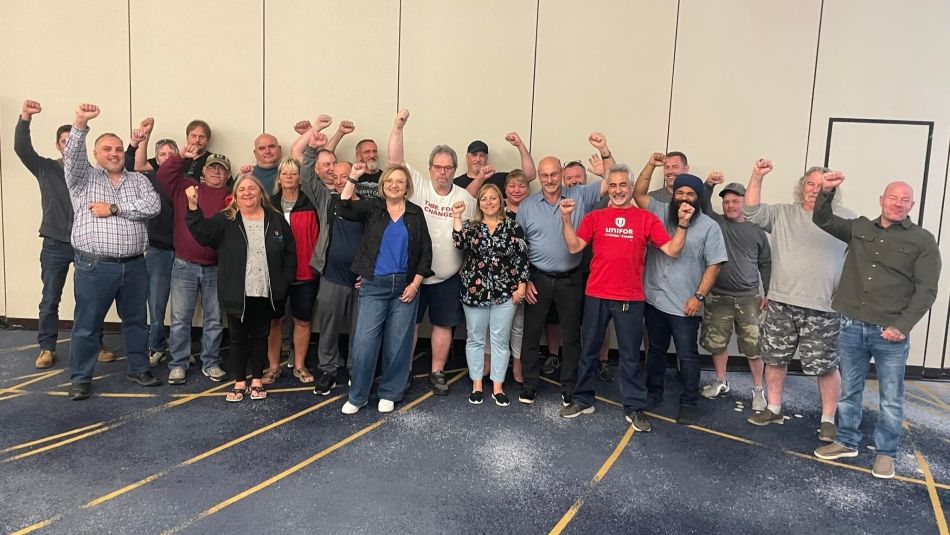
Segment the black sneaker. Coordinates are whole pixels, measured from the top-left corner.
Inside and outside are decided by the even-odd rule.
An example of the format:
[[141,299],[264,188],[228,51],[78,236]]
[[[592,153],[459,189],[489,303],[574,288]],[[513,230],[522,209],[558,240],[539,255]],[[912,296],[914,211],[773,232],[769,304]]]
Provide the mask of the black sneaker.
[[676,423],[682,425],[695,425],[698,421],[698,407],[681,405],[680,407],[680,411],[676,419]]
[[545,359],[542,365],[542,372],[549,375],[554,373],[560,366],[560,360],[558,356],[554,355],[548,355]]
[[633,429],[639,432],[651,432],[652,427],[643,410],[639,410],[635,411],[632,411],[626,414],[625,419],[632,425]]
[[474,404],[482,404],[484,400],[483,391],[476,391],[472,392],[468,398],[469,403]]
[[572,395],[566,392],[562,392],[561,395],[562,401],[562,405],[563,407],[567,407],[572,404]]
[[564,418],[574,418],[582,414],[591,414],[595,412],[595,406],[583,407],[577,404],[572,403],[567,406],[563,407],[560,411],[560,416]]
[[534,390],[528,389],[522,389],[519,394],[519,402],[526,404],[533,404],[536,398],[536,394]]
[[140,373],[132,374],[127,374],[127,379],[142,386],[149,387],[162,385],[160,381],[154,377],[150,371]]
[[510,405],[510,401],[508,397],[503,393],[492,394],[492,396],[497,406],[505,407]]
[[321,372],[317,378],[314,384],[313,394],[324,396],[329,395],[332,389],[336,387],[335,374],[325,372]]
[[613,382],[615,379],[613,368],[609,365],[608,361],[600,361],[598,364],[598,378],[603,381],[608,382]]
[[447,395],[449,389],[443,371],[438,371],[436,372],[432,372],[429,377],[432,386],[432,390],[435,395]]
[[68,393],[70,398],[74,401],[78,401],[88,399],[91,393],[91,383],[75,383],[70,386]]

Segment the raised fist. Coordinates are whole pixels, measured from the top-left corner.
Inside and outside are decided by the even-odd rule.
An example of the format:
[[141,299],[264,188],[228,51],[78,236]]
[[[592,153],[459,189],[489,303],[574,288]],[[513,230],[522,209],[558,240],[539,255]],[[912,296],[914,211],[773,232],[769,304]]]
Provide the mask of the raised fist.
[[456,201],[452,207],[452,217],[454,218],[462,216],[466,209],[466,205],[464,201]]
[[353,180],[357,180],[365,173],[366,169],[366,164],[362,162],[358,162],[353,164],[350,171],[349,178]]
[[574,210],[576,206],[576,202],[572,199],[563,199],[560,203],[560,211],[563,216],[570,216]]
[[492,176],[496,172],[496,168],[492,165],[488,164],[481,167],[479,173],[481,177],[486,179]]
[[311,131],[311,138],[309,142],[309,146],[313,148],[319,149],[326,145],[328,141],[327,136],[318,130],[316,129]]
[[753,168],[752,175],[756,177],[761,178],[767,174],[772,171],[773,167],[772,162],[766,159],[760,159],[755,162]]
[[195,144],[188,144],[180,151],[180,155],[182,159],[190,158],[191,159],[195,159],[198,155],[198,146]]
[[135,147],[138,147],[147,137],[142,128],[136,128],[132,130],[130,144]]
[[307,133],[312,127],[312,123],[308,120],[301,120],[294,124],[294,130],[300,135]]
[[96,117],[100,114],[100,108],[93,104],[83,103],[78,106],[76,113],[76,119],[81,121],[86,122]]
[[691,219],[695,210],[693,206],[686,202],[681,203],[678,212],[679,225],[687,226]]
[[36,114],[41,113],[42,109],[41,105],[39,102],[31,100],[24,101],[21,115],[24,119],[28,119]]
[[147,117],[142,120],[140,124],[140,128],[142,132],[146,137],[150,135],[153,129],[154,125],[154,117]]
[[253,167],[248,164],[244,164],[246,165],[242,165],[239,169],[239,174],[243,176],[244,175],[248,175],[253,174]]
[[408,109],[401,109],[396,115],[395,122],[394,126],[400,129],[404,127],[408,120],[410,113]]
[[832,170],[822,175],[822,187],[825,191],[829,191],[839,186],[845,179],[845,175],[841,172]]
[[355,124],[351,121],[345,120],[340,123],[338,130],[344,134],[352,133],[355,129]]
[[185,189],[185,193],[188,203],[189,209],[194,210],[198,209],[198,190],[196,186],[190,186]]
[[707,180],[707,184],[718,185],[724,183],[724,176],[722,172],[717,171],[713,171],[708,175]]
[[519,147],[523,146],[523,142],[517,132],[511,132],[505,135],[505,140],[515,147]]
[[324,114],[320,114],[316,120],[315,126],[314,128],[319,131],[324,129],[328,127],[332,123],[332,119],[330,115]]
[[599,151],[602,151],[607,145],[606,139],[603,133],[597,132],[592,132],[589,136],[588,140],[591,145]]
[[665,154],[660,152],[654,152],[651,156],[648,165],[651,165],[655,167],[660,167],[664,166],[666,158]]

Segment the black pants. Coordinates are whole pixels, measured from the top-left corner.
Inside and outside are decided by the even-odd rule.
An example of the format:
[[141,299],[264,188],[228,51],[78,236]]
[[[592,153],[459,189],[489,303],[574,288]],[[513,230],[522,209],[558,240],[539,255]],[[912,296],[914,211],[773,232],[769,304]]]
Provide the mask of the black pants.
[[228,314],[228,322],[230,338],[230,349],[225,363],[228,373],[238,382],[243,382],[249,368],[253,380],[262,378],[264,364],[267,359],[267,344],[271,321],[274,315],[274,311],[269,298],[257,297],[245,297],[245,306],[243,322],[240,316]]
[[541,336],[545,329],[548,311],[554,303],[559,314],[562,342],[562,363],[560,377],[562,392],[573,393],[577,380],[577,368],[580,349],[580,326],[583,300],[584,276],[578,271],[564,277],[555,278],[533,270],[530,279],[537,290],[537,304],[526,303],[524,313],[524,335],[522,345],[522,360],[525,389],[537,390],[540,371],[540,362],[538,351]]

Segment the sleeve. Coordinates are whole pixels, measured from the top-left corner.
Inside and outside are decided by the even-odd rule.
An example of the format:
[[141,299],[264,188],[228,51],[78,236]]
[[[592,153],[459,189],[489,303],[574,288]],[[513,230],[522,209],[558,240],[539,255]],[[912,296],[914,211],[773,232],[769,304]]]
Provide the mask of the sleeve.
[[701,206],[702,212],[713,219],[718,223],[723,220],[723,216],[715,211],[712,205],[712,201],[714,194],[714,185],[712,184],[704,183],[704,189],[702,193]]
[[127,171],[135,171],[135,162],[136,148],[129,144],[125,152],[124,162],[124,166]]
[[477,203],[476,199],[464,189],[460,189],[464,194],[462,196],[466,205],[466,209],[462,216],[467,220],[471,220],[475,214],[475,207]]
[[725,246],[724,238],[721,229],[718,224],[711,222],[705,238],[704,249],[704,258],[707,266],[728,262],[728,255]]
[[212,218],[205,219],[200,209],[194,210],[187,210],[185,218],[187,226],[192,235],[199,244],[210,247],[217,248],[220,246],[224,236],[225,227],[227,220],[224,213],[215,214]]
[[67,187],[71,192],[84,189],[90,173],[92,171],[92,167],[88,160],[85,140],[89,130],[88,128],[82,129],[74,126],[71,130],[64,149],[64,171]]
[[410,179],[413,185],[413,195],[407,199],[411,202],[420,206],[424,206],[425,192],[424,194],[425,189],[429,187],[428,180],[420,174],[420,173],[407,163],[406,166],[410,172]]
[[761,228],[766,232],[771,233],[773,225],[777,215],[777,207],[767,204],[762,203],[752,206],[745,205],[744,214],[749,221]]
[[140,173],[126,172],[125,180],[130,181],[134,186],[137,192],[136,198],[131,202],[118,204],[119,210],[118,216],[128,220],[136,221],[149,219],[158,215],[161,209],[161,200],[146,176]]
[[513,247],[517,257],[516,262],[518,273],[518,282],[527,282],[530,277],[530,266],[527,254],[527,244],[524,235],[523,229],[515,222],[512,223],[512,233],[513,237],[512,241]]
[[[304,152],[300,171],[301,187],[304,193],[318,209],[326,202],[326,198],[330,195],[330,191],[319,177],[315,174],[315,158],[316,150],[311,147],[307,146]],[[324,213],[319,215],[324,218]]]
[[759,235],[758,256],[758,268],[764,292],[767,296],[770,283],[772,262],[770,245],[764,231],[760,231]]
[[419,261],[416,274],[420,275],[425,278],[435,275],[431,268],[432,260],[432,251],[431,238],[429,234],[425,216],[421,214],[418,216],[420,232],[420,252]]
[[577,204],[583,207],[585,212],[588,212],[594,209],[600,199],[600,191],[601,187],[600,180],[594,183],[574,187],[579,189],[580,196],[577,200]]
[[337,214],[347,220],[365,223],[370,213],[374,199],[364,199],[354,200],[350,199],[344,200],[340,199],[336,207]]
[[589,244],[593,241],[594,227],[595,229],[597,216],[596,212],[591,212],[586,215],[578,226],[575,232],[578,238]]
[[26,168],[35,176],[39,175],[42,158],[35,150],[32,144],[30,128],[31,122],[20,118],[16,124],[14,140],[14,150],[17,155]]
[[818,195],[812,215],[812,221],[820,228],[829,234],[846,243],[851,241],[854,219],[846,219],[834,214],[832,206],[835,193],[835,189],[830,192],[821,191]]
[[667,232],[663,224],[658,217],[652,214],[648,214],[649,218],[648,229],[648,240],[654,247],[659,248],[671,241],[671,238]]
[[452,236],[453,240],[453,244],[457,249],[466,250],[470,249],[471,241],[471,231],[470,226],[467,222],[463,224],[461,231],[453,229]]
[[295,238],[291,228],[285,217],[275,217],[274,219],[279,221],[284,234],[282,260],[282,275],[284,280],[291,284],[296,279],[297,257]]
[[157,175],[157,180],[168,197],[174,201],[181,195],[188,186],[193,185],[199,185],[185,176],[183,170],[184,160],[176,154],[171,154],[167,160],[158,168]]
[[907,336],[913,327],[931,307],[935,301],[937,293],[937,284],[942,264],[939,249],[933,236],[927,231],[927,242],[922,249],[916,260],[914,270],[914,282],[915,290],[908,305],[901,313],[894,326]]

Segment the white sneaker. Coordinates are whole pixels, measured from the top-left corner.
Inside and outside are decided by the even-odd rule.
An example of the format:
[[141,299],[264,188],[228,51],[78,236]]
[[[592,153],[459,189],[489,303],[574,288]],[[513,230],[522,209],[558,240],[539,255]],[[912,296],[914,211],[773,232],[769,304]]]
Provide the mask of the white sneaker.
[[342,408],[342,413],[349,415],[356,414],[362,407],[351,403],[351,402],[347,401]]
[[728,393],[730,389],[727,381],[719,381],[718,378],[715,382],[703,388],[701,392],[702,396],[709,399],[714,399],[722,394]]
[[388,413],[394,411],[394,402],[390,400],[380,399],[378,405],[378,411],[381,413]]
[[767,408],[767,403],[763,387],[753,387],[752,396],[752,411],[761,411]]

